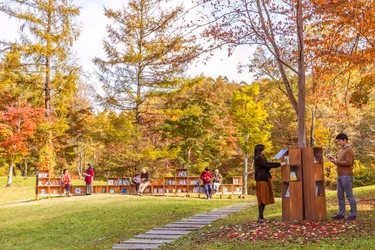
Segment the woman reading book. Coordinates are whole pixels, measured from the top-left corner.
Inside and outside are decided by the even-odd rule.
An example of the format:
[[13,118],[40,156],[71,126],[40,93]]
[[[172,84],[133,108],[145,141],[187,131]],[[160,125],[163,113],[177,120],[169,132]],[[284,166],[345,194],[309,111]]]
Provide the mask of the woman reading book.
[[268,162],[265,156],[265,147],[261,144],[257,144],[254,149],[254,163],[255,171],[256,189],[256,193],[258,204],[258,209],[259,213],[258,222],[263,223],[261,222],[266,222],[263,215],[264,210],[266,205],[273,204],[274,202],[274,197],[272,189],[270,169],[275,168],[286,165],[286,162],[278,163]]

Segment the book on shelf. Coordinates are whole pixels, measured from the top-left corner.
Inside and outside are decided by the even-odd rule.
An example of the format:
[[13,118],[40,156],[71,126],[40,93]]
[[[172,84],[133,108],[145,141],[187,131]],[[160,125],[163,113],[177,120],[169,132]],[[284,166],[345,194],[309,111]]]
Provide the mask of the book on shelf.
[[127,189],[125,188],[123,188],[121,192],[122,194],[126,194],[127,193]]
[[292,171],[290,173],[290,180],[293,181],[297,180],[297,177],[296,172]]
[[113,193],[111,194],[115,193],[115,190],[114,189],[110,189],[110,193]]
[[108,180],[108,185],[114,185],[114,181],[112,180]]
[[81,188],[76,188],[75,191],[75,193],[81,193]]
[[290,196],[290,188],[288,184],[288,187],[284,196],[284,197],[289,198]]
[[104,186],[101,190],[101,193],[105,193],[105,189]]

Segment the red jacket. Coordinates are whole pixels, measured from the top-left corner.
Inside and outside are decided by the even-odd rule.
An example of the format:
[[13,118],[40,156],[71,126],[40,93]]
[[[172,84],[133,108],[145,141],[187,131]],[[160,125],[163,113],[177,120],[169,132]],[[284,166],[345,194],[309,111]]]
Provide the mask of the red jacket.
[[200,176],[200,180],[201,179],[203,180],[203,184],[209,184],[211,183],[212,175],[209,171],[203,171]]
[[84,179],[87,184],[91,184],[93,179],[94,173],[93,169],[92,168],[88,168],[86,172],[86,174],[85,179]]

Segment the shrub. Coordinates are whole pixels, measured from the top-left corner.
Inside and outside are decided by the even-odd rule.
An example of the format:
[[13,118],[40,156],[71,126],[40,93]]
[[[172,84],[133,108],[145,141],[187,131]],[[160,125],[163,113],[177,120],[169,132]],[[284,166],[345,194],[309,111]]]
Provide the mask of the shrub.
[[355,160],[354,163],[354,169],[353,167],[354,177],[353,186],[356,187],[366,186],[375,184],[375,171],[372,166],[365,166],[361,164],[359,160]]

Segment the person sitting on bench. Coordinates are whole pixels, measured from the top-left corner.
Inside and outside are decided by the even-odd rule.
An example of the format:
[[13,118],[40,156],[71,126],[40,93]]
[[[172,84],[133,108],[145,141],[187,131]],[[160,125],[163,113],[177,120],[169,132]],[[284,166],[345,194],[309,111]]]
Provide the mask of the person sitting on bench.
[[141,174],[140,179],[141,177],[141,183],[140,183],[138,195],[140,195],[141,196],[144,191],[146,188],[146,187],[150,185],[150,178],[149,174],[144,167],[143,169],[142,167]]

